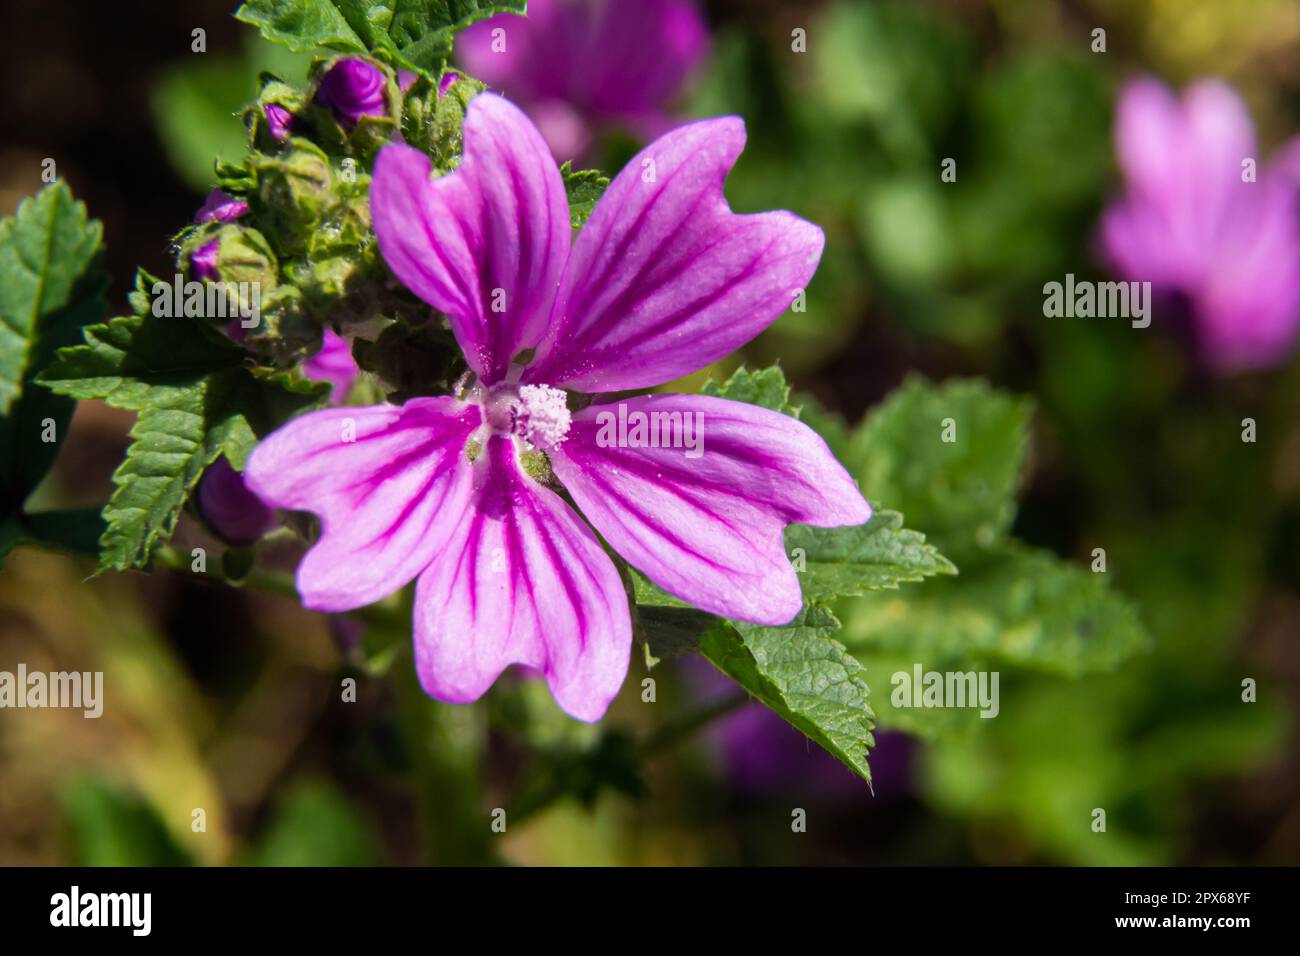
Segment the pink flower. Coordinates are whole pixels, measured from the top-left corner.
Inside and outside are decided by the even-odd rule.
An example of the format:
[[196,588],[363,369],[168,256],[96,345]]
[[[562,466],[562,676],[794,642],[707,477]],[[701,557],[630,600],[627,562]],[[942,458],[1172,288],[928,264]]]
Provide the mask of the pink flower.
[[302,364],[302,372],[311,380],[330,382],[333,386],[330,397],[331,403],[338,404],[346,399],[359,372],[347,340],[327,327],[324,331],[322,348]]
[[[1106,256],[1126,279],[1152,282],[1154,290],[1177,291],[1190,297],[1199,348],[1207,363],[1224,372],[1271,365],[1285,358],[1300,327],[1300,212],[1297,206],[1297,139],[1273,163],[1265,167],[1259,156],[1253,125],[1242,101],[1231,88],[1217,81],[1202,81],[1189,88],[1180,101],[1156,79],[1144,78],[1130,82],[1120,98],[1115,134],[1117,152],[1127,189],[1125,197],[1106,211],[1100,228]],[[1253,178],[1246,171],[1257,164],[1259,168]]]
[[[744,146],[744,124],[732,117],[682,126],[649,146],[616,177],[574,242],[562,179],[539,131],[509,101],[484,93],[472,101],[465,120],[463,161],[455,172],[431,181],[431,159],[404,144],[387,145],[376,162],[370,200],[379,248],[392,271],[412,292],[447,315],[473,374],[456,396],[416,398],[400,406],[337,408],[311,413],[287,424],[254,449],[246,470],[250,487],[271,505],[317,512],[323,532],[298,568],[297,585],[307,607],[336,612],[372,603],[416,578],[414,634],[418,675],[430,695],[453,703],[478,699],[510,663],[541,670],[561,708],[583,720],[602,716],[626,675],[632,638],[628,600],[619,572],[595,534],[662,588],[709,612],[772,625],[788,621],[801,607],[800,583],[784,552],[783,527],[793,521],[825,526],[863,523],[872,513],[854,483],[816,434],[791,417],[755,406],[699,395],[649,395],[571,410],[568,393],[622,392],[665,383],[725,356],[773,322],[814,273],[824,242],[821,230],[787,212],[734,215],[723,198],[724,179]],[[615,433],[612,418],[655,414],[701,423],[699,452]],[[539,451],[583,517],[553,488]]]
[[678,93],[694,67],[708,54],[708,30],[691,0],[604,0],[596,3],[567,0],[530,0],[527,17],[504,13],[472,26],[457,37],[457,54],[468,72],[524,105],[545,136],[555,156],[560,160],[578,158],[589,145],[595,126],[623,126],[645,140],[661,134],[674,125],[663,109]]

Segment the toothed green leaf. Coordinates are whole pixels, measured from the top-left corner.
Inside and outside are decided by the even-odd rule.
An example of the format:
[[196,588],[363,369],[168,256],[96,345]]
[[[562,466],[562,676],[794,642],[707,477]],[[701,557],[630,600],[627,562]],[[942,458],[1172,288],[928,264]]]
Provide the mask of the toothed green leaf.
[[66,431],[75,403],[33,383],[40,371],[52,360],[60,347],[79,341],[82,325],[102,319],[108,277],[102,266],[102,226],[88,217],[84,206],[75,200],[66,185],[57,182],[20,204],[15,216],[0,221],[0,488],[8,513],[15,513],[51,466]]
[[756,405],[798,418],[798,409],[789,403],[790,389],[779,366],[772,366],[756,371],[740,368],[724,383],[708,382],[702,390],[703,394]]
[[805,602],[825,601],[837,597],[859,595],[882,589],[896,589],[902,582],[918,582],[937,574],[956,574],[956,568],[920,533],[903,528],[903,515],[890,511],[876,511],[868,523],[858,526],[824,528],[796,525],[788,527],[785,534],[786,552],[793,558]]
[[249,367],[244,350],[202,323],[183,318],[153,317],[149,304],[150,278],[142,273],[132,300],[138,312],[84,329],[85,344],[60,350],[58,359],[40,379],[59,394],[82,399],[102,399],[115,406],[138,412],[126,458],[113,476],[116,490],[102,512],[106,526],[100,541],[100,570],[145,567],[156,544],[173,532],[183,506],[205,468],[223,453],[239,468],[259,437],[300,411],[324,401],[329,385],[304,381],[279,372]]
[[766,627],[740,622],[720,623],[703,634],[700,650],[711,662],[793,726],[799,729],[869,783],[870,779],[867,753],[874,744],[872,733],[874,718],[863,666],[832,636],[840,624],[829,610],[815,606],[804,608],[789,625]]
[[850,467],[872,505],[903,512],[910,527],[924,533],[933,544],[962,568],[969,554],[994,546],[1005,537],[1015,512],[1015,494],[1027,439],[1031,405],[977,380],[956,381],[935,385],[914,377],[893,393],[873,412],[853,438]]
[[843,637],[851,648],[902,654],[934,670],[967,669],[971,662],[1046,671],[1073,677],[1113,669],[1150,643],[1132,603],[1109,587],[1105,576],[1066,562],[1044,551],[1009,541],[979,565],[966,567],[958,578],[927,582],[926,587],[899,593],[882,592],[853,599]]
[[265,38],[299,52],[324,49],[347,53],[368,53],[387,57],[394,65],[435,77],[450,57],[455,33],[478,21],[500,12],[525,13],[527,0],[345,0],[246,0],[235,13],[237,19],[259,28]]

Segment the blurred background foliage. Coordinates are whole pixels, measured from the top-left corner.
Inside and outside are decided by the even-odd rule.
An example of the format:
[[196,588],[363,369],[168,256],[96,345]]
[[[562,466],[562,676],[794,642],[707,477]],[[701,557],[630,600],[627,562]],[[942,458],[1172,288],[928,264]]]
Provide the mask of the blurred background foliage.
[[[1099,276],[1094,223],[1116,187],[1110,108],[1121,80],[1148,71],[1175,83],[1217,74],[1241,89],[1270,148],[1300,127],[1300,7],[1290,0],[933,0],[921,2],[710,0],[713,54],[680,103],[682,115],[742,114],[750,142],[727,187],[736,210],[788,208],[826,228],[828,247],[804,313],[791,313],[725,368],[778,361],[872,502],[883,495],[962,566],[963,576],[845,602],[843,639],[867,666],[880,726],[873,794],[795,731],[721,690],[707,668],[673,660],[656,669],[656,705],[640,702],[641,661],[606,721],[594,728],[567,719],[535,681],[506,677],[482,704],[457,709],[424,698],[414,681],[401,613],[344,621],[303,612],[292,599],[211,585],[169,574],[94,577],[80,560],[19,550],[0,572],[0,669],[104,670],[108,705],[100,721],[57,710],[0,713],[0,862],[332,864],[417,863],[1300,863],[1300,764],[1296,749],[1300,672],[1300,366],[1218,380],[1196,365],[1176,328],[1042,317],[1042,284],[1067,274]],[[238,111],[264,68],[298,77],[306,61],[265,45],[218,0],[177,5],[4,2],[13,48],[0,64],[6,92],[0,150],[0,214],[40,187],[40,160],[48,155],[105,228],[113,303],[122,302],[134,265],[169,270],[167,240],[203,197],[212,159],[242,150]],[[935,379],[982,377],[1002,391],[1011,441],[984,443],[1006,487],[990,489],[1012,565],[999,565],[977,537],[963,538],[906,485],[913,462],[881,462],[856,424],[914,372]],[[996,575],[1030,576],[1035,547],[1089,565],[1093,548],[1105,547],[1110,581],[1131,600],[1153,641],[1114,672],[1075,677],[1005,654],[1009,629],[1060,611],[990,601]],[[39,503],[65,508],[105,500],[131,416],[83,402]],[[924,655],[927,668],[980,659],[1003,670],[1001,712],[995,720],[890,708],[888,675]],[[692,715],[721,693],[726,718],[696,734]],[[615,170],[637,144],[609,139],[599,165]],[[216,545],[186,520],[177,546]],[[793,807],[808,809],[808,833],[791,833]],[[1242,418],[1259,422],[1258,443],[1240,441]],[[358,680],[356,703],[340,700],[340,678]],[[207,53],[191,53],[191,29],[207,29]],[[1258,703],[1241,702],[1245,677],[1259,681]],[[497,807],[510,811],[504,835],[490,830]],[[957,183],[940,181],[943,159],[956,159]],[[1094,28],[1106,29],[1107,52],[1090,51]],[[1107,833],[1090,828],[1096,807],[1107,809]],[[791,52],[794,29],[806,30],[807,53]]]

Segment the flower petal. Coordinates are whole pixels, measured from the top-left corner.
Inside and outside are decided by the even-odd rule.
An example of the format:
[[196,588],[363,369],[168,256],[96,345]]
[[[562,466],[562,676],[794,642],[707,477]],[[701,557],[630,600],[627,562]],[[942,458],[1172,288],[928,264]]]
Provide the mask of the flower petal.
[[320,515],[321,537],[299,564],[296,582],[305,607],[333,612],[363,606],[399,589],[425,568],[463,512],[471,489],[472,468],[463,450],[470,434],[481,422],[480,408],[447,398],[417,398],[404,405],[332,408],[297,417],[256,446],[244,470],[246,483],[265,502],[275,507],[310,511]]
[[[872,511],[855,484],[818,435],[794,418],[752,405],[707,396],[655,395],[588,407],[575,415],[566,441],[551,452],[552,467],[585,516],[615,550],[662,588],[701,609],[729,617],[773,625],[787,622],[801,607],[800,586],[784,550],[783,527],[795,521],[819,526],[858,525],[868,520]],[[636,435],[639,420],[649,426]]]
[[1285,169],[1273,168],[1234,207],[1221,233],[1213,270],[1206,275],[1198,301],[1197,330],[1201,352],[1211,366],[1220,371],[1232,372],[1270,366],[1286,359],[1300,330],[1300,195]]
[[1180,102],[1160,81],[1150,78],[1139,78],[1127,84],[1118,105],[1115,134],[1118,157],[1125,174],[1128,195],[1124,206],[1113,206],[1103,226],[1103,239],[1112,261],[1133,278],[1174,285],[1193,291],[1218,262],[1217,238],[1240,203],[1249,200],[1255,184],[1242,182],[1242,160],[1256,157],[1254,130],[1244,103],[1231,88],[1217,81],[1202,81],[1190,87]]
[[1182,149],[1186,137],[1181,105],[1172,92],[1160,80],[1144,75],[1129,82],[1124,88],[1116,107],[1115,130],[1115,145],[1118,160],[1129,186],[1143,193],[1159,195],[1167,192],[1181,174],[1180,166],[1189,159]]
[[472,99],[465,118],[463,160],[456,171],[431,181],[432,160],[419,151],[401,144],[386,145],[377,160],[370,193],[374,228],[382,254],[392,271],[412,292],[450,317],[451,325],[471,367],[489,385],[503,377],[513,355],[538,343],[545,329],[556,285],[568,253],[570,225],[565,188],[547,145],[531,122],[512,104],[498,96],[484,93]]
[[825,241],[821,229],[785,211],[740,216],[731,212],[723,194],[724,178],[745,145],[743,121],[731,117],[692,123],[674,130],[647,147],[614,179],[577,238],[561,282],[551,326],[534,362],[525,372],[525,380],[592,393],[654,386],[695,370],[734,351],[773,322],[813,276]]
[[543,670],[557,703],[570,715],[589,722],[600,718],[621,686],[629,664],[631,625],[626,593],[617,570],[592,532],[559,497],[521,474],[511,440],[494,435],[476,465],[475,486],[471,506],[417,584],[415,612],[416,665],[422,683],[429,695],[451,702],[469,702],[481,696],[510,663]]

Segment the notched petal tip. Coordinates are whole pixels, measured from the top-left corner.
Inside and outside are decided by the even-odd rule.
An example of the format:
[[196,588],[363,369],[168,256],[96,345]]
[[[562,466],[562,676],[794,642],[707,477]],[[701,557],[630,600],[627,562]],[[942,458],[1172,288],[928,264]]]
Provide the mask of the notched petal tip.
[[472,369],[489,385],[502,379],[514,354],[537,345],[543,334],[558,280],[569,252],[569,213],[563,179],[540,132],[518,108],[500,96],[483,92],[470,101],[464,126],[464,148],[460,166],[446,175],[430,181],[431,161],[410,147],[386,146],[379,156],[371,189],[372,210],[380,251],[393,272],[413,293],[449,317],[454,334]]
[[734,214],[724,195],[725,180],[745,145],[745,128],[738,116],[702,120],[677,128],[645,148],[615,178],[579,234],[561,281],[550,326],[529,374],[530,380],[589,393],[650,388],[697,370],[745,344],[784,313],[813,276],[826,242],[822,229],[786,211]]
[[469,496],[471,472],[463,451],[469,435],[481,420],[476,408],[446,398],[414,400],[401,407],[378,406],[325,409],[293,420],[257,445],[245,470],[247,485],[268,505],[318,514],[322,533],[299,564],[296,580],[304,606],[315,610],[342,611],[369,604],[401,588],[427,566],[440,541],[442,529],[456,524]]
[[785,623],[803,603],[798,578],[784,550],[784,528],[793,523],[833,526],[864,523],[872,512],[855,483],[818,435],[792,417],[748,404],[700,395],[650,395],[589,407],[575,414],[568,438],[552,455],[552,468],[589,521],[622,557],[665,590],[710,613],[766,624]]
[[571,716],[588,721],[599,719],[623,683],[630,658],[631,620],[622,581],[614,565],[586,524],[554,493],[531,482],[520,472],[510,439],[494,435],[476,465],[476,483],[471,503],[417,583],[415,631],[416,661],[423,688],[433,697],[454,702],[474,700],[486,692],[508,666],[516,663],[544,672],[557,703]]

